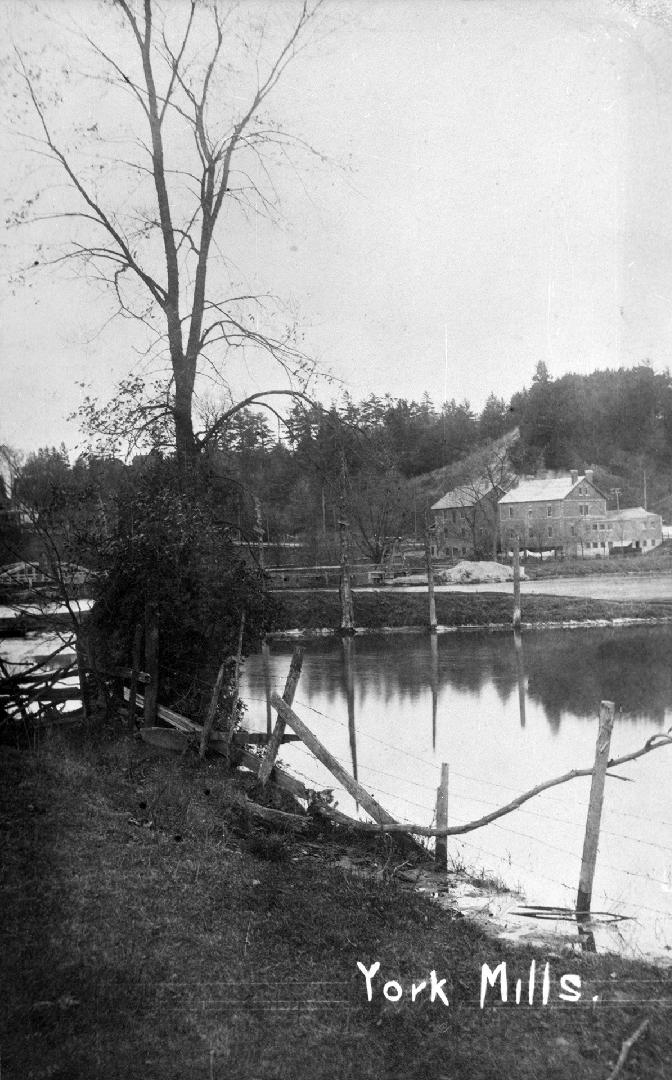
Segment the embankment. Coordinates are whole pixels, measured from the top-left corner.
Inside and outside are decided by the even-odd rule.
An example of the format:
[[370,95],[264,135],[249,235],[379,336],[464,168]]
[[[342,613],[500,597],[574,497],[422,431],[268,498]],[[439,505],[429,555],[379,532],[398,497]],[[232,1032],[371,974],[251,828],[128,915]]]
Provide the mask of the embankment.
[[[628,601],[609,601],[581,598],[536,595],[523,597],[523,622],[529,624],[589,623],[596,621],[619,621],[625,619],[672,620],[672,601],[656,600]],[[428,624],[428,602],[426,593],[411,592],[356,591],[354,595],[355,626],[363,628],[378,629],[388,627],[422,627]],[[438,625],[447,627],[510,626],[512,622],[512,596],[504,593],[437,593],[435,597]],[[338,591],[305,591],[276,592],[277,612],[274,627],[275,631],[337,629],[340,625],[340,604]]]

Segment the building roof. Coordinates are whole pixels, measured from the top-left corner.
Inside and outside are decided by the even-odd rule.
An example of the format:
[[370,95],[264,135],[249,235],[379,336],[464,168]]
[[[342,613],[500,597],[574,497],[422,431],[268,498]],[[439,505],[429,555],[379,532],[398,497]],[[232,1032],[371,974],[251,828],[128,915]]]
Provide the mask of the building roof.
[[575,482],[569,474],[563,477],[545,478],[538,478],[523,481],[499,500],[500,504],[512,504],[532,502],[547,502],[564,500],[571,493],[573,489],[584,483],[588,483],[600,497],[604,497],[595,486],[594,482],[580,475]]
[[640,507],[607,511],[607,517],[611,520],[621,520],[625,521],[643,519],[657,519],[661,516]]
[[431,510],[455,509],[472,507],[486,496],[494,491],[493,486],[486,481],[480,481],[474,484],[465,485],[448,492],[444,496],[431,506]]

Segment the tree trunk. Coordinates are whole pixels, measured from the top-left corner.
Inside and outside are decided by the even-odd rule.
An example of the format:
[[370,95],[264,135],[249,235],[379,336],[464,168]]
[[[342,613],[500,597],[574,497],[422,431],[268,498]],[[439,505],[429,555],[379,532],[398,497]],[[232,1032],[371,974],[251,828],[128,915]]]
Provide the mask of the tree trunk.
[[193,393],[195,373],[195,366],[188,364],[184,356],[175,357],[171,356],[171,361],[175,378],[175,397],[174,412],[176,447],[178,458],[181,462],[189,461],[195,459],[199,453],[194,434],[192,416]]

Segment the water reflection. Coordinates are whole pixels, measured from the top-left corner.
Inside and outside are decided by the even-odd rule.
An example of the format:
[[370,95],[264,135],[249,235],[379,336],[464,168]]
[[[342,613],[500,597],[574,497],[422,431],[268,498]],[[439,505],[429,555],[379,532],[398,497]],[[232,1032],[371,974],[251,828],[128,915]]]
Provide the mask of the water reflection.
[[[472,822],[543,780],[592,763],[600,700],[613,700],[616,705],[614,756],[636,749],[651,734],[672,722],[672,673],[669,662],[672,643],[672,626],[493,634],[398,634],[312,641],[307,645],[296,701],[297,710],[333,754],[399,820],[429,824],[433,818],[441,761],[451,762],[451,823]],[[641,758],[623,777],[632,783],[607,782],[594,896],[595,909],[632,920],[618,933],[657,954],[672,947],[672,872],[668,846],[658,843],[664,824],[671,820],[668,751]],[[451,854],[518,886],[537,908],[574,905],[590,784],[584,779],[545,793],[513,814],[451,841]],[[250,699],[250,718],[262,728],[265,684],[283,687],[293,644],[273,642],[268,657],[248,658],[243,695]],[[282,750],[288,767],[308,772],[312,787],[333,787],[333,779],[293,743]],[[338,790],[339,807],[349,814],[357,811]]]
[[[329,704],[346,695],[353,748],[355,725],[355,696],[360,710],[370,701],[379,708],[399,700],[410,710],[431,690],[431,721],[434,746],[436,742],[437,703],[442,690],[449,689],[477,698],[491,686],[504,706],[514,693],[518,696],[520,725],[525,728],[527,707],[532,703],[540,704],[551,731],[558,733],[564,714],[593,721],[601,699],[614,700],[625,721],[647,720],[662,727],[666,710],[672,706],[672,666],[668,663],[672,644],[672,627],[661,626],[610,630],[545,631],[528,635],[497,634],[388,636],[369,636],[336,644],[331,640],[311,642],[310,659],[302,674],[303,691],[309,696],[318,695]],[[274,643],[273,654],[291,652],[291,646]]]
[[343,656],[343,667],[348,719],[348,727],[352,767],[352,774],[355,780],[358,780],[356,739],[354,682],[355,676],[354,666],[355,662],[355,642],[351,636],[344,636],[341,641]]
[[439,662],[438,641],[436,633],[430,633],[431,669],[432,719],[432,749],[436,750],[436,727],[438,698],[439,680]]
[[522,637],[521,631],[515,630],[513,636],[516,661],[516,665],[518,688],[520,725],[524,729],[526,722],[526,700],[525,673],[523,652]]

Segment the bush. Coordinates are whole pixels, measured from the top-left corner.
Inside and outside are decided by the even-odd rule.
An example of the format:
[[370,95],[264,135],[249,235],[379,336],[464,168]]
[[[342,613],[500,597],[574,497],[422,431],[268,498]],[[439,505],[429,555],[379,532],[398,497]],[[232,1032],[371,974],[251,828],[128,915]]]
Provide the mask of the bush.
[[[246,612],[243,654],[255,646],[269,625],[271,607],[264,589],[263,576],[248,549],[235,538],[230,519],[234,495],[231,485],[212,475],[205,461],[179,468],[174,460],[152,454],[140,465],[131,469],[119,497],[117,522],[101,553],[105,569],[96,592],[92,623],[93,647],[112,665],[129,665],[136,626],[144,625],[146,608],[156,608],[159,625],[159,701],[199,716],[205,713],[219,663],[237,652],[242,613]],[[234,673],[230,664],[229,684]]]

